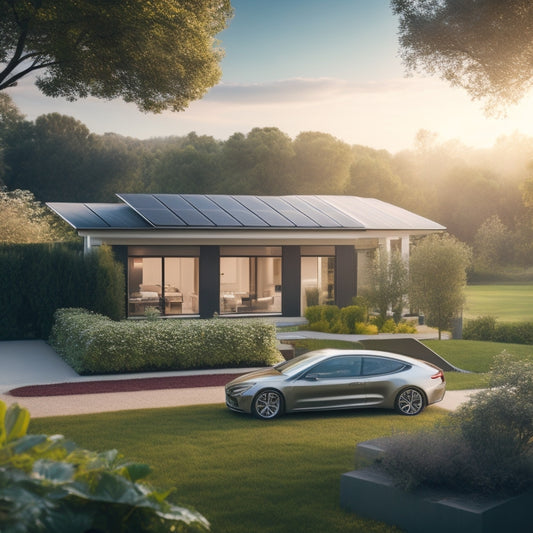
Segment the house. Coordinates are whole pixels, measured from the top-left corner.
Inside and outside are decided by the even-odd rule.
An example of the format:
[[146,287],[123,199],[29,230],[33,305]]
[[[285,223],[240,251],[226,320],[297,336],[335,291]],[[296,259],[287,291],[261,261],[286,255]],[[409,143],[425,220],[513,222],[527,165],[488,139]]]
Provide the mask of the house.
[[47,203],[49,207],[76,229],[84,239],[86,251],[105,243],[113,248],[116,258],[123,262],[127,276],[127,313],[129,317],[144,316],[147,307],[158,307],[165,316],[187,315],[208,318],[217,313],[224,316],[271,314],[286,316],[301,316],[308,305],[328,303],[346,307],[366,283],[375,249],[399,250],[407,259],[411,238],[445,230],[443,226],[406,210],[376,199],[347,196],[265,196],[174,194],[116,194],[121,203]]

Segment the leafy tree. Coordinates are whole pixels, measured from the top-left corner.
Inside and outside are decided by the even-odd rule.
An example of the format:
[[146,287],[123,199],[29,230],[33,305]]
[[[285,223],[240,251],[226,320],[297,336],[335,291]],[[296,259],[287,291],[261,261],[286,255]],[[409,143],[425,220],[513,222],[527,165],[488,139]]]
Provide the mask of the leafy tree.
[[273,126],[265,128],[254,128],[245,136],[239,133],[233,135],[225,142],[222,152],[221,170],[224,177],[221,184],[223,191],[230,191],[245,194],[286,194],[293,191],[292,165],[294,160],[294,151],[293,144],[289,136]]
[[489,271],[496,272],[501,269],[504,265],[511,262],[511,245],[509,231],[496,214],[489,218],[481,225],[476,233],[474,243],[474,266],[477,271]]
[[3,154],[5,138],[10,130],[17,124],[23,121],[23,115],[21,114],[16,106],[8,95],[0,93],[0,185],[2,184],[5,170],[4,167]]
[[399,322],[403,310],[405,297],[408,291],[408,282],[409,278],[407,265],[402,257],[400,252],[395,251],[390,254],[383,250],[379,250],[372,265],[371,286],[368,296],[369,301],[378,309],[381,318],[383,322],[387,319],[387,315],[390,309],[393,313],[396,322]]
[[304,194],[340,194],[344,189],[349,179],[352,156],[350,146],[329,134],[318,132],[303,132],[298,135],[293,144],[295,155],[294,159],[295,193]]
[[533,4],[528,0],[391,0],[393,12],[400,17],[399,36],[402,58],[409,71],[424,70],[432,74],[438,74],[453,85],[464,87],[474,99],[487,99],[487,109],[497,109],[503,105],[516,102],[531,88],[533,79],[533,64],[531,60],[531,51],[533,40]]
[[466,284],[466,271],[471,261],[471,253],[470,248],[451,236],[430,235],[421,240],[412,251],[409,264],[410,280],[410,288],[409,295],[411,306],[420,310],[426,316],[428,325],[438,327],[440,340],[442,330],[449,328],[453,318],[458,316],[461,311],[465,300],[464,291]]
[[158,0],[150,3],[145,0],[95,0],[87,3],[74,0],[0,0],[0,90],[15,86],[18,80],[31,73],[38,73],[36,85],[47,96],[62,96],[72,100],[90,95],[106,99],[121,97],[127,102],[134,102],[143,111],[159,112],[169,108],[175,111],[183,110],[190,101],[201,98],[207,89],[217,83],[220,77],[219,61],[223,55],[215,46],[214,36],[224,29],[232,13],[230,0]]
[[76,236],[71,228],[57,219],[50,211],[36,200],[30,191],[19,190],[9,191],[0,188],[0,243],[4,244],[11,243],[27,243],[50,242],[61,240],[75,240]]

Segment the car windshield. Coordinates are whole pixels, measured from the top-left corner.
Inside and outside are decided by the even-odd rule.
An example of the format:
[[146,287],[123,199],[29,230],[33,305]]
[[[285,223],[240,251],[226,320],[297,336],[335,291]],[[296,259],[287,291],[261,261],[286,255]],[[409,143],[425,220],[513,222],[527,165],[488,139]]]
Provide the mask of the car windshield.
[[312,360],[321,357],[314,353],[310,352],[299,356],[295,358],[278,364],[273,367],[281,373],[286,375],[291,376],[297,373],[304,367],[308,365]]

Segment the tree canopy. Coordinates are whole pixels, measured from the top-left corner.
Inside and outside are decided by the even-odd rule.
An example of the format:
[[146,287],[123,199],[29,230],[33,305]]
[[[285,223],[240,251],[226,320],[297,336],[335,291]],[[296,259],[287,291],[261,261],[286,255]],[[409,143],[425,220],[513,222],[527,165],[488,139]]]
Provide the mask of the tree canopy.
[[159,112],[165,109],[182,110],[192,101],[201,98],[206,90],[217,83],[221,74],[218,63],[223,54],[216,46],[215,36],[225,28],[232,13],[230,0],[160,0],[149,2],[145,0],[93,0],[87,3],[74,0],[0,0],[0,90],[15,86],[20,78],[37,72],[36,85],[45,95],[55,97],[62,96],[72,100],[90,95],[108,99],[119,97],[138,106],[142,111]]
[[533,3],[529,0],[391,0],[393,12],[400,16],[399,35],[402,58],[409,71],[424,70],[431,74],[438,74],[453,85],[464,87],[474,99],[485,99],[487,110],[497,111],[505,104],[517,102],[533,84]]

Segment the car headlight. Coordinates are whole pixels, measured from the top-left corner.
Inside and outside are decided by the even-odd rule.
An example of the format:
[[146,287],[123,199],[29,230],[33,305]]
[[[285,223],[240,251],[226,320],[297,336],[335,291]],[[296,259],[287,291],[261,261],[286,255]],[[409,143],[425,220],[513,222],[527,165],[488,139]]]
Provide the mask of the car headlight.
[[256,383],[251,383],[247,382],[249,383],[236,384],[238,385],[233,386],[228,389],[228,393],[232,396],[239,396],[243,394],[253,387]]

